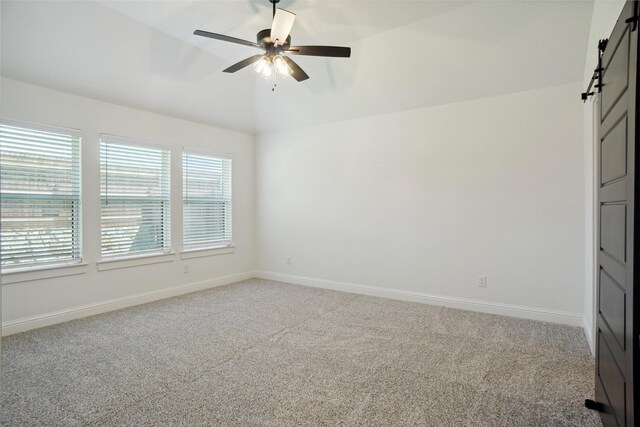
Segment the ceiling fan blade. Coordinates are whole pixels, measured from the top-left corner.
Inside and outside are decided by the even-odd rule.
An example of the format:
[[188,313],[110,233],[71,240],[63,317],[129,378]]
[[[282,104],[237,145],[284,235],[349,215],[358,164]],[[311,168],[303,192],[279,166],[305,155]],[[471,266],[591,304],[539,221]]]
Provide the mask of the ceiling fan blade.
[[295,20],[296,15],[290,12],[283,9],[277,9],[275,15],[273,19],[270,36],[271,41],[275,42],[278,41],[278,45],[284,44],[288,37],[290,33],[292,27]]
[[299,82],[303,81],[309,78],[309,76],[290,58],[286,56],[282,56],[289,66],[291,68],[292,72],[291,76],[296,80]]
[[232,37],[224,35],[213,33],[201,30],[195,30],[193,34],[196,35],[233,43],[254,47],[261,48],[261,46],[256,43],[245,40]]
[[229,73],[233,73],[250,65],[256,62],[265,55],[260,54],[259,55],[255,55],[246,59],[243,60],[223,70],[223,72]]
[[286,52],[291,54],[312,56],[335,57],[350,57],[351,53],[351,47],[321,46],[291,46]]

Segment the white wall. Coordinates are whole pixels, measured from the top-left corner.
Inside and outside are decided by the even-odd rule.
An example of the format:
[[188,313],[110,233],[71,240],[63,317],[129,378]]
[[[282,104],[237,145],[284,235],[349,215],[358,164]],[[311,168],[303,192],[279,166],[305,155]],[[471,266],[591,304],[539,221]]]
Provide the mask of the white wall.
[[[83,133],[82,146],[84,260],[88,265],[86,273],[72,276],[7,284],[2,285],[2,322],[6,333],[128,304],[139,300],[101,306],[105,302],[188,284],[224,283],[250,277],[254,266],[254,136],[229,131],[63,93],[7,79],[1,79],[2,99],[0,118],[81,129]],[[183,147],[206,152],[231,155],[233,161],[233,240],[236,247],[234,253],[181,261],[178,255],[172,262],[97,272],[96,263],[99,259],[99,133],[107,133],[141,139],[169,146],[172,151],[172,190],[174,202],[181,200],[181,154]],[[178,251],[181,238],[181,203],[172,204],[172,243],[174,251]],[[189,264],[189,274],[183,273],[183,264]],[[159,293],[146,297],[150,299],[168,295]]]
[[[256,145],[257,267],[270,277],[313,279],[383,288],[407,295],[426,294],[444,296],[457,300],[487,301],[494,307],[502,305],[530,308],[525,317],[537,312],[539,317],[581,324],[584,300],[584,164],[582,140],[582,113],[579,99],[580,83],[549,88],[419,110],[391,114],[259,136]],[[477,274],[488,275],[488,287],[479,289],[475,282]],[[545,317],[545,313],[561,313],[567,316]]]
[[[585,259],[584,324],[585,333],[593,351],[595,324],[595,261],[594,244],[595,235],[594,231],[595,217],[594,205],[595,201],[595,178],[594,123],[594,112],[593,103],[596,97],[590,97],[588,101],[583,104],[583,133],[585,169]],[[608,38],[625,4],[625,0],[613,0],[609,1],[595,1],[592,18],[584,72],[583,91],[586,89],[597,65],[598,51],[597,46],[600,39]]]

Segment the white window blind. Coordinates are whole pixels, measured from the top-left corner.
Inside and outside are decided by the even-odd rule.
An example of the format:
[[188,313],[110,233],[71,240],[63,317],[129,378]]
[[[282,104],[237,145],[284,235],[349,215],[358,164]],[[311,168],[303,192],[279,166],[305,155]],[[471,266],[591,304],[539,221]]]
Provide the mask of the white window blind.
[[184,152],[183,157],[183,245],[185,250],[192,250],[226,246],[231,243],[232,231],[231,209],[232,199],[231,172],[232,160],[193,153]]
[[144,145],[117,137],[102,135],[100,146],[101,201],[101,252],[102,259],[143,256],[170,252],[170,150]]
[[3,270],[27,267],[80,262],[80,131],[56,129],[38,126],[0,123],[0,185],[1,215],[0,234],[1,262]]

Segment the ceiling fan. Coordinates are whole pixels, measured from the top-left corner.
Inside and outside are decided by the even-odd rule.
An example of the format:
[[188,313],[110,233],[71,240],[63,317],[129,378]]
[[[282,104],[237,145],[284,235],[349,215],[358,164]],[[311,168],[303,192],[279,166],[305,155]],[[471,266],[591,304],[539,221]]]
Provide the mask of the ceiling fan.
[[281,75],[290,75],[299,82],[306,80],[310,77],[290,58],[284,54],[331,57],[350,57],[351,51],[350,47],[322,46],[291,46],[291,38],[290,33],[296,15],[288,11],[275,7],[280,0],[268,0],[273,6],[273,19],[271,29],[265,29],[257,32],[257,43],[220,34],[213,33],[201,30],[195,30],[193,34],[219,40],[258,48],[264,50],[264,54],[254,55],[227,68],[222,72],[233,73],[253,64],[256,71],[266,78],[272,76],[275,72]]

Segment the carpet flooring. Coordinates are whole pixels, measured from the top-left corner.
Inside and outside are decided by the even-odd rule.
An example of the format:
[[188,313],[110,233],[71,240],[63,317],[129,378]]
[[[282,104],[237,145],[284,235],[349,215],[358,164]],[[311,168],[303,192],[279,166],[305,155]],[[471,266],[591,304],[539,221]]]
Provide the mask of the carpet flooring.
[[5,426],[105,425],[110,426],[181,425],[232,425],[291,426],[314,425],[542,426],[600,426],[597,414],[582,407],[585,398],[593,398],[594,364],[581,329],[538,322],[252,279],[247,281],[6,337],[2,342],[1,401],[1,423]]

